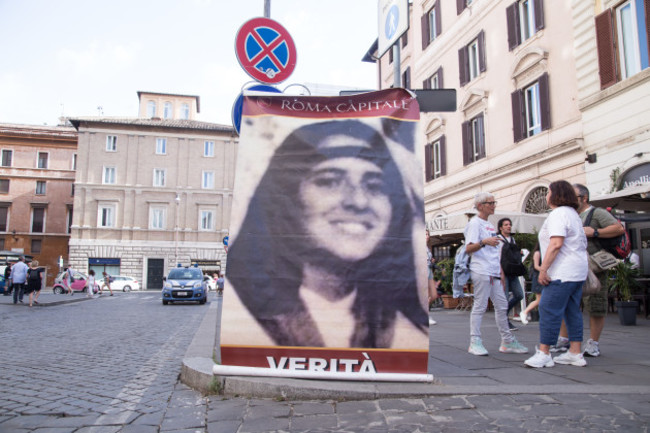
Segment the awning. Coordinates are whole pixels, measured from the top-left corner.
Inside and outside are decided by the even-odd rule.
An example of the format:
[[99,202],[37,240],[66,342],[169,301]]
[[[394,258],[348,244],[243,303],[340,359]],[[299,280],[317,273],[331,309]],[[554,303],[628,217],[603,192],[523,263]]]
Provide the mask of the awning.
[[644,184],[632,186],[610,194],[590,197],[590,203],[594,206],[606,208],[609,207],[619,210],[640,211],[650,212],[650,184]]
[[[473,209],[472,210],[457,212],[442,216],[430,219],[426,225],[430,235],[430,242],[431,246],[437,246],[449,244],[462,240],[465,227],[469,221],[478,212]],[[500,219],[507,217],[512,221],[512,233],[538,233],[548,214],[531,214],[527,213],[502,211],[489,216],[488,219],[496,228]]]

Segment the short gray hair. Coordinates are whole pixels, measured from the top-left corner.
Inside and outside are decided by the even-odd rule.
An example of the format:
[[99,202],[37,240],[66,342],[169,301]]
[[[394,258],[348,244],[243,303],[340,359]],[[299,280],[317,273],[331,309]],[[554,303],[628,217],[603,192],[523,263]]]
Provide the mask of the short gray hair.
[[588,202],[589,201],[590,195],[588,188],[582,184],[576,183],[575,182],[572,186],[576,189],[578,190],[578,196],[582,196],[586,198]]
[[489,200],[487,199],[494,199],[494,195],[492,193],[488,192],[483,192],[475,195],[474,200],[474,207],[477,208],[479,204],[483,203],[484,202]]

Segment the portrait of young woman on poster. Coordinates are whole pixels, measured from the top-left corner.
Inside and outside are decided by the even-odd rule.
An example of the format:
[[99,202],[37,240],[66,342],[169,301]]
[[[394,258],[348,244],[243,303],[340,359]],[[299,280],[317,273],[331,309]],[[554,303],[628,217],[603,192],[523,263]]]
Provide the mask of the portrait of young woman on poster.
[[[426,277],[419,282],[416,260],[420,260],[421,245],[412,244],[424,234],[422,196],[408,186],[387,144],[383,131],[358,120],[331,120],[298,127],[285,138],[274,152],[244,212],[239,217],[234,210],[233,219],[242,218],[228,250],[227,278],[240,303],[275,345],[284,346],[389,348],[395,345],[410,347],[428,347],[428,314],[426,308]],[[413,139],[415,125],[405,122],[406,128],[400,127],[400,139]],[[414,230],[419,227],[422,231],[414,236]]]

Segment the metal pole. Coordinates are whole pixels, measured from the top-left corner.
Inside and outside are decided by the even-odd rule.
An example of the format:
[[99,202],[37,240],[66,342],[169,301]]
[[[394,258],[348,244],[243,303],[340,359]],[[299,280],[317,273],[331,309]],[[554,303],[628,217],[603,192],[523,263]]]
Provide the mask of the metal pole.
[[394,75],[394,88],[402,87],[401,78],[401,70],[400,47],[400,38],[395,43],[393,47],[393,53]]
[[264,17],[266,18],[270,18],[270,12],[271,0],[264,0]]
[[175,254],[175,259],[173,267],[176,267],[178,263],[178,243],[179,213],[180,196],[177,194],[175,198],[176,207],[175,218],[174,238]]

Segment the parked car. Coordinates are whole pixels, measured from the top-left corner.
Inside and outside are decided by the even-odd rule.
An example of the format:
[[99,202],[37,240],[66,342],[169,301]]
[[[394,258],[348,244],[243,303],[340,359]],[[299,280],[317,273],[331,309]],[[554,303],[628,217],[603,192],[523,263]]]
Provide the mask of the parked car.
[[4,294],[8,290],[6,286],[6,282],[3,274],[0,274],[0,294]]
[[[72,278],[71,285],[72,290],[76,292],[86,292],[85,285],[88,277],[86,274],[76,271],[75,271]],[[63,285],[63,280],[64,272],[60,272],[55,279],[55,282],[53,286],[53,292],[56,294],[64,294],[69,293],[64,284]],[[97,293],[99,289],[96,281],[93,293]]]
[[205,276],[204,274],[204,281],[205,279],[208,287],[209,292],[210,291],[216,291],[216,280],[211,276],[206,274]]
[[178,267],[170,270],[169,274],[164,279],[162,294],[162,304],[166,305],[171,302],[188,301],[197,302],[200,304],[205,304],[207,300],[208,286],[207,281],[204,277],[203,272],[197,267]]
[[[124,292],[128,292],[132,290],[140,290],[140,283],[136,279],[132,277],[119,275],[115,276],[111,275],[113,279],[111,283],[111,290],[120,290]],[[98,280],[98,285],[101,287],[104,281],[104,277]]]

